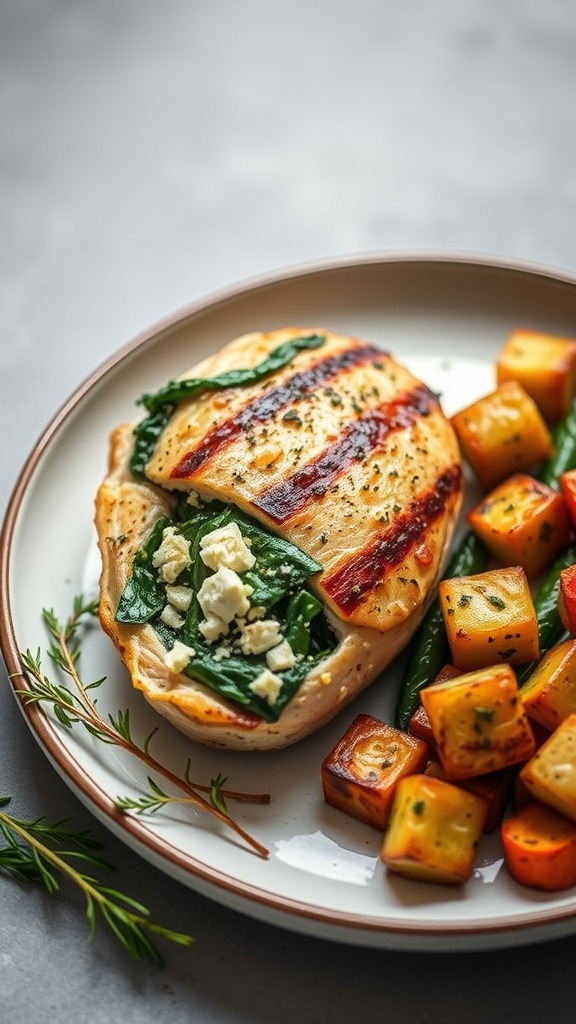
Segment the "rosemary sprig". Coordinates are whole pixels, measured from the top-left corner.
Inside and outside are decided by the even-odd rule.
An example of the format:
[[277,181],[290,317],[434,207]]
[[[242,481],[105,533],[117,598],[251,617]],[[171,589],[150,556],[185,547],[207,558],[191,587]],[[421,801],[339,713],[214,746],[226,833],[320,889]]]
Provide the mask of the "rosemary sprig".
[[82,891],[85,898],[90,940],[95,936],[98,911],[127,951],[138,960],[147,957],[160,966],[164,961],[149,934],[153,934],[184,946],[191,946],[194,941],[191,936],[165,928],[151,921],[146,907],[118,890],[104,885],[90,874],[69,862],[101,868],[111,868],[109,864],[91,851],[101,848],[101,844],[92,839],[87,831],[75,831],[66,827],[66,820],[48,824],[43,817],[28,821],[15,817],[3,810],[10,801],[11,797],[0,795],[0,833],[6,841],[6,846],[0,848],[0,867],[19,881],[40,883],[50,894],[60,889],[56,872],[66,877]]
[[[54,682],[43,673],[40,649],[35,655],[29,650],[21,654],[23,673],[28,688],[15,690],[26,704],[51,704],[58,722],[68,729],[79,723],[92,735],[103,742],[118,746],[133,755],[185,794],[184,801],[210,813],[233,831],[264,858],[268,856],[268,849],[247,832],[227,813],[226,799],[269,803],[269,794],[247,794],[223,789],[224,778],[213,779],[208,787],[191,781],[189,761],[183,776],[179,777],[154,758],[149,749],[155,729],[140,747],[132,738],[128,709],[106,719],[100,714],[95,701],[90,698],[88,691],[98,688],[106,679],[100,678],[85,686],[79,674],[78,663],[81,651],[79,629],[85,617],[97,615],[97,602],[85,602],[82,595],[75,597],[71,614],[62,624],[52,610],[43,610],[43,617],[52,639],[47,652],[53,663],[74,682],[74,692],[64,685]],[[116,804],[121,809],[129,809],[120,797]],[[201,793],[209,794],[207,800]]]

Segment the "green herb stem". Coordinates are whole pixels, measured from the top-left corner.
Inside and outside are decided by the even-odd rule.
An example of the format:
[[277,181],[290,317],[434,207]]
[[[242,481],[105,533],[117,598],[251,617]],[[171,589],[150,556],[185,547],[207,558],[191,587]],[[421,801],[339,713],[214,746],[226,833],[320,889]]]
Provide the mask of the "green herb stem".
[[[21,656],[24,668],[24,676],[30,684],[30,677],[34,680],[29,689],[16,690],[26,704],[51,703],[59,722],[68,728],[79,722],[93,735],[105,743],[113,744],[135,756],[150,769],[162,775],[166,780],[186,794],[187,801],[214,816],[239,836],[262,857],[268,857],[269,851],[226,813],[223,797],[246,799],[266,804],[270,799],[267,794],[247,795],[223,790],[220,784],[200,787],[190,781],[187,771],[184,780],[154,758],[148,749],[150,736],[142,748],[134,742],[130,734],[129,712],[119,712],[117,717],[106,721],[88,696],[77,669],[77,663],[80,651],[75,636],[81,617],[94,611],[94,605],[85,605],[80,598],[76,598],[72,615],[62,626],[52,611],[44,610],[44,619],[55,642],[48,651],[51,658],[74,682],[78,698],[66,688],[52,683],[42,672],[39,653],[34,657],[29,650]],[[211,794],[217,789],[217,800],[211,803],[196,791],[200,789]],[[103,680],[99,680],[90,687],[99,686]]]
[[[42,820],[27,823],[0,810],[0,830],[9,843],[0,853],[0,866],[22,880],[40,882],[48,892],[57,892],[59,885],[52,869],[65,876],[84,893],[86,901],[86,913],[89,924],[89,938],[93,939],[96,929],[96,908],[127,951],[139,959],[146,956],[162,966],[162,958],[147,933],[152,933],[183,946],[191,946],[194,941],[191,936],[165,928],[151,921],[146,907],[117,890],[103,885],[96,879],[71,865],[66,858],[76,857],[93,865],[108,866],[100,859],[77,850],[55,850],[34,834],[39,831],[56,843],[64,836],[82,845],[98,846],[88,839],[85,833],[71,833],[63,830],[61,821],[52,826],[44,824]],[[10,798],[0,798],[0,807],[5,805]]]

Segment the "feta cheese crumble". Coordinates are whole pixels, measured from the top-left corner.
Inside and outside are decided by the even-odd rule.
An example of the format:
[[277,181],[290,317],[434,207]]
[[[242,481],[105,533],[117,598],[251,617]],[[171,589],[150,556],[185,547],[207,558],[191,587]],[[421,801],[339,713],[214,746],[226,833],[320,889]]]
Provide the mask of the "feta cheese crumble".
[[158,577],[161,582],[173,584],[182,571],[191,565],[190,548],[190,542],[172,526],[168,526],[163,531],[161,544],[153,555],[152,560],[152,566],[158,570]]
[[217,616],[209,614],[206,619],[199,623],[198,627],[208,644],[212,643],[227,633],[229,628],[228,623]]
[[250,683],[249,687],[255,695],[262,697],[272,706],[276,703],[282,686],[282,679],[267,668],[259,674],[257,678]]
[[276,646],[282,639],[279,624],[276,620],[261,619],[245,625],[241,628],[240,645],[243,654],[247,655],[254,654],[260,654]]
[[185,644],[180,641],[176,640],[171,650],[166,653],[165,658],[165,664],[171,672],[178,674],[184,671],[196,653],[195,649]]
[[212,531],[200,539],[200,556],[204,564],[214,570],[224,567],[239,572],[246,571],[254,566],[256,559],[249,549],[249,543],[242,535],[237,523],[233,522],[225,526]]
[[172,629],[177,630],[181,628],[185,621],[185,620],[170,603],[167,603],[160,614],[160,618],[163,623]]
[[172,584],[168,584],[165,588],[166,596],[169,604],[181,612],[185,612],[189,609],[192,599],[193,593],[191,588]]
[[296,657],[288,641],[284,638],[280,643],[268,651],[266,655],[266,661],[269,669],[274,672],[278,672],[287,670],[293,667],[296,662]]
[[197,594],[198,601],[207,620],[213,615],[228,624],[235,618],[245,616],[250,607],[249,596],[253,593],[253,588],[243,583],[239,575],[232,569],[225,567],[220,567],[214,574],[205,579]]

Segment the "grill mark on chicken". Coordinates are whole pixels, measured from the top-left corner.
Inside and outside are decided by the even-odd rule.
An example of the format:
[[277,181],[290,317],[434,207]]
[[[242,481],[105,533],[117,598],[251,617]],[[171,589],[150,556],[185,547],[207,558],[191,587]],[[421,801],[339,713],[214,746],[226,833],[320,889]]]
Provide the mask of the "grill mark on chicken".
[[365,547],[339,566],[329,576],[322,578],[322,587],[344,614],[350,616],[384,580],[386,575],[402,562],[436,520],[442,516],[451,498],[459,492],[461,485],[461,468],[455,465],[442,472],[430,490],[411,502],[409,511],[399,516],[390,528],[371,540]]
[[432,408],[437,406],[437,399],[429,389],[421,384],[413,392],[400,395],[360,414],[342,433],[337,440],[315,458],[283,480],[262,491],[252,502],[253,507],[264,513],[277,524],[281,525],[324,494],[330,485],[351,466],[379,448],[390,434],[411,427],[420,417],[429,415]]
[[205,436],[199,445],[189,451],[170,472],[170,479],[188,479],[209,460],[234,442],[241,434],[270,419],[273,415],[303,396],[315,391],[321,384],[349,370],[376,359],[386,359],[386,354],[372,345],[358,345],[320,362],[305,370],[297,372],[285,381],[250,402],[236,414],[218,425]]

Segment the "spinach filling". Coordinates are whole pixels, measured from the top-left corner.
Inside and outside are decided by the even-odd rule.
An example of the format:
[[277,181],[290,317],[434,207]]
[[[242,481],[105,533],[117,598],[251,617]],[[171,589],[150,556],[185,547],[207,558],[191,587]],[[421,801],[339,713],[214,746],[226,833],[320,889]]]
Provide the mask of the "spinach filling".
[[132,473],[138,478],[145,478],[146,467],[151,458],[159,438],[170,419],[178,403],[207,391],[214,391],[237,387],[244,387],[254,384],[287,365],[300,350],[319,348],[325,341],[325,336],[313,334],[296,338],[282,344],[273,350],[266,359],[252,368],[231,370],[210,378],[189,378],[169,382],[157,392],[141,396],[137,403],[145,408],[147,415],[134,427],[135,443],[130,465]]
[[[328,623],[321,603],[306,586],[306,580],[322,569],[320,564],[291,543],[270,533],[236,508],[216,500],[194,509],[181,498],[173,519],[161,518],[156,524],[146,544],[135,556],[131,575],[120,598],[116,618],[119,622],[137,624],[150,623],[169,652],[178,640],[196,651],[183,673],[200,681],[221,695],[268,721],[276,721],[313,666],[334,650],[337,640]],[[251,588],[249,603],[261,618],[277,620],[283,638],[287,641],[295,657],[292,666],[277,674],[283,683],[272,701],[250,687],[267,669],[266,652],[255,654],[242,653],[241,642],[245,619],[234,619],[221,640],[207,642],[200,627],[204,617],[197,595],[204,582],[213,573],[200,558],[201,541],[206,534],[235,522],[255,559],[254,565],[241,573],[241,582]],[[165,529],[171,526],[188,541],[191,564],[178,573],[176,585],[191,589],[192,597],[182,623],[176,630],[160,618],[167,603],[166,587],[153,564],[154,556],[161,545]]]

